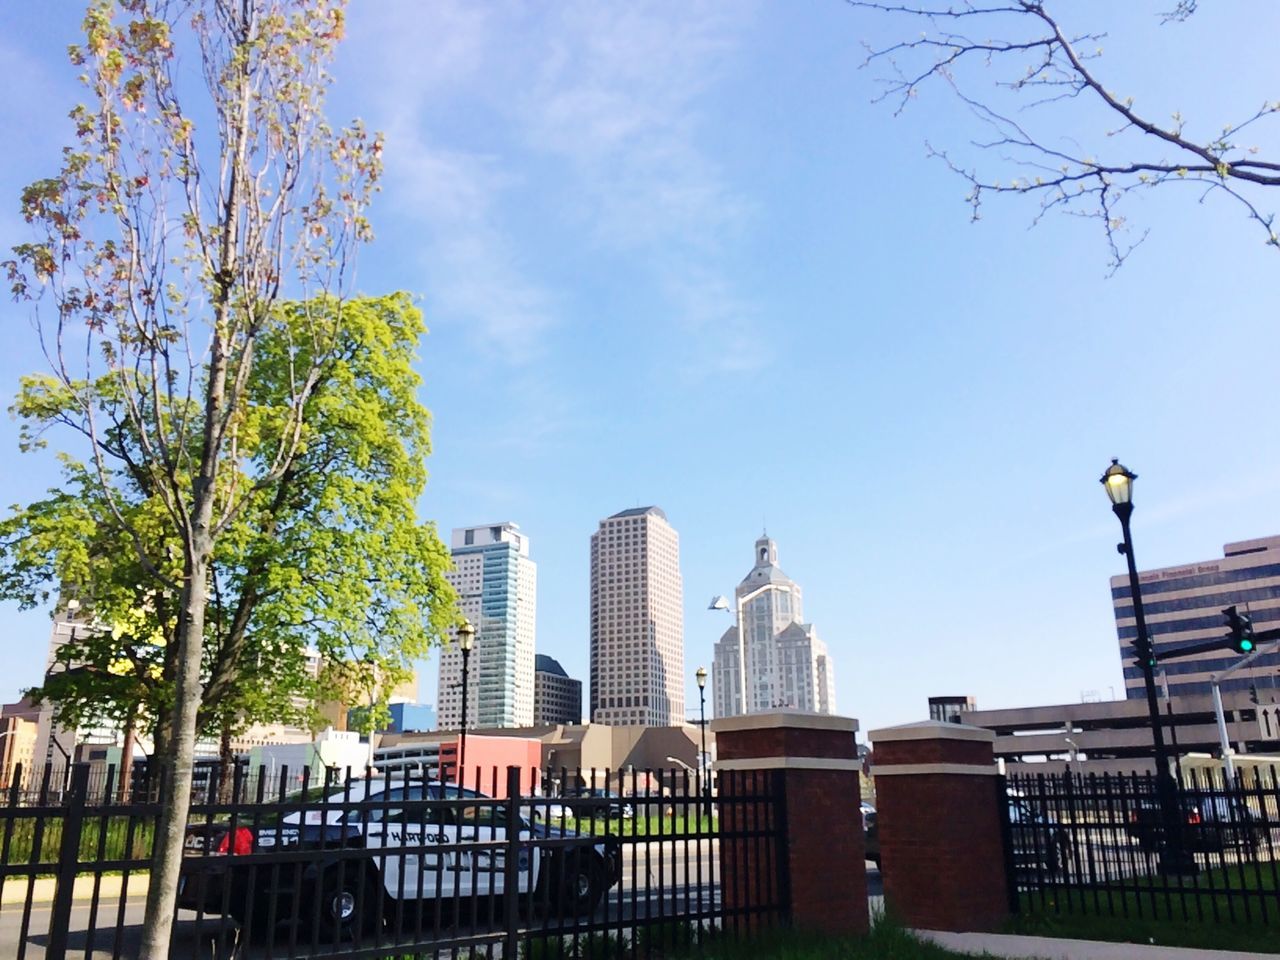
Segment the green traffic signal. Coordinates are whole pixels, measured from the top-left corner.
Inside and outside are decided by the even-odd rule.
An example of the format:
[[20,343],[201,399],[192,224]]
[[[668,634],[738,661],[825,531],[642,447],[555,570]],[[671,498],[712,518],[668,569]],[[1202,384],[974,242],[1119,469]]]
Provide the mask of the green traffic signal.
[[1253,652],[1255,648],[1255,643],[1251,618],[1246,614],[1240,614],[1234,605],[1222,610],[1231,634],[1225,639],[1239,654],[1247,654]]

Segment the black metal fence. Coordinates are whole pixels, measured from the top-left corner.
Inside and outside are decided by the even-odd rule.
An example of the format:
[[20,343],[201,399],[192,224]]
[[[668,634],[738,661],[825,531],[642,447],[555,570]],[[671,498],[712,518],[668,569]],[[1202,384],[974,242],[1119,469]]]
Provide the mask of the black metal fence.
[[[0,788],[0,798],[11,805],[60,804],[66,802],[71,790],[72,775],[77,766],[88,767],[83,794],[86,803],[112,803],[141,802],[154,798],[153,790],[159,786],[153,783],[147,760],[137,760],[133,765],[127,778],[122,776],[115,766],[101,763],[77,764],[56,763],[40,768],[25,770],[18,765],[9,781]],[[203,802],[215,798],[211,790],[229,787],[235,777],[223,774],[219,763],[202,759],[196,763],[193,773],[192,802]],[[242,776],[247,785],[258,773],[245,766]],[[295,788],[301,785],[301,774],[295,774]]]
[[1280,923],[1280,788],[1275,767],[1252,767],[1237,771],[1236,783],[1229,786],[1220,770],[1187,770],[1179,780],[1168,818],[1162,813],[1153,774],[1101,775],[1009,776],[1005,781],[1008,802],[1004,811],[1008,873],[1014,910],[1035,913],[1078,914],[1219,923]]
[[[723,772],[720,796],[705,795],[687,771],[559,771],[557,776],[512,767],[468,776],[466,788],[433,779],[426,770],[367,771],[359,777],[328,772],[321,781],[239,768],[223,779],[216,771],[189,813],[172,958],[470,957],[535,958],[654,957],[695,949],[709,938],[739,936],[785,919],[785,878],[752,879],[765,894],[747,899],[723,896],[722,845],[783,870],[785,841],[777,811],[782,785],[777,775],[736,784]],[[135,787],[123,803],[111,774],[93,791],[87,767],[77,767],[64,783],[48,769],[33,799],[14,786],[0,812],[0,957],[29,958],[130,958],[138,955],[156,818],[164,803],[161,776]],[[559,797],[543,795],[544,784],[594,785]]]

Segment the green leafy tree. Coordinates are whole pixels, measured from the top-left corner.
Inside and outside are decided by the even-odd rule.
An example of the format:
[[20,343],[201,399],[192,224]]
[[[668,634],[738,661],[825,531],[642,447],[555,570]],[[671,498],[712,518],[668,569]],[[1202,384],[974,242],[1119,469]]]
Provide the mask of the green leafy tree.
[[[16,295],[39,300],[35,319],[51,369],[45,400],[64,412],[55,420],[80,435],[85,463],[125,547],[131,547],[148,577],[149,599],[172,620],[172,639],[164,645],[173,680],[162,728],[169,802],[159,816],[140,956],[147,960],[167,958],[202,707],[208,617],[217,612],[220,552],[235,549],[237,523],[269,506],[306,449],[309,406],[348,315],[340,308],[355,246],[371,236],[365,213],[380,171],[381,143],[358,124],[335,130],[324,119],[327,66],[344,32],[345,6],[341,0],[91,0],[84,19],[84,42],[69,49],[88,95],[71,113],[74,132],[58,173],[25,189],[21,207],[36,239],[18,247],[7,269]],[[262,344],[290,322],[280,303],[292,297],[301,303],[285,387],[266,410],[252,390]],[[156,563],[153,538],[179,548]],[[133,488],[148,494],[146,514],[134,513]]]
[[[420,382],[411,365],[423,330],[420,313],[403,294],[345,302],[341,348],[330,352],[306,410],[304,437],[295,464],[273,491],[248,505],[220,541],[211,566],[211,603],[205,626],[201,736],[228,738],[253,722],[288,722],[315,727],[323,722],[317,708],[328,702],[359,704],[369,726],[385,719],[387,695],[454,617],[453,592],[442,574],[449,558],[432,525],[417,524],[414,509],[425,488],[430,418],[416,397]],[[54,704],[61,722],[71,726],[108,724],[149,731],[162,744],[174,689],[173,598],[156,589],[134,549],[121,549],[123,532],[87,466],[64,457],[66,485],[0,523],[0,596],[29,608],[46,605],[54,592],[83,599],[95,626],[81,630],[57,652],[61,664],[33,694]],[[255,413],[279,409],[291,367],[300,359],[291,345],[305,312],[299,305],[284,305],[285,320],[262,343],[250,388]],[[140,479],[123,470],[117,481],[133,529],[147,532],[147,563],[162,568],[181,548],[163,521],[163,509]],[[27,443],[35,443],[57,419],[74,414],[73,402],[50,378],[28,378],[15,409],[23,418]],[[267,414],[254,426],[254,456],[274,455],[283,419]],[[317,675],[311,665],[316,655],[323,666]]]

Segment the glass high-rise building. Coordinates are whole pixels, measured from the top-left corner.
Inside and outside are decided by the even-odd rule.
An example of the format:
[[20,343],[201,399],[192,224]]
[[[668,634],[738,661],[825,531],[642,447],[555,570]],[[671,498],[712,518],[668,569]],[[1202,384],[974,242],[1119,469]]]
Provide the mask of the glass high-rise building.
[[[1256,630],[1280,627],[1280,536],[1225,544],[1224,558],[1140,572],[1139,578],[1148,630],[1158,655],[1186,646],[1226,636],[1228,629],[1221,610],[1233,605],[1251,617]],[[1238,661],[1240,656],[1224,646],[1222,650],[1157,664],[1156,681],[1167,685],[1170,695],[1210,693],[1209,676]],[[1127,698],[1145,697],[1142,669],[1133,659],[1132,645],[1137,633],[1128,575],[1117,575],[1110,582]],[[1222,690],[1247,690],[1253,684],[1271,690],[1280,661],[1280,653],[1274,652],[1259,657],[1248,667],[1222,681]]]
[[[813,625],[804,622],[802,588],[779,568],[776,543],[765,535],[755,542],[755,565],[735,590],[734,614],[741,603],[741,621],[729,628],[715,645],[712,679],[713,704],[716,718],[785,709],[834,714],[834,671],[828,651]],[[745,659],[746,675],[741,672]]]
[[[467,728],[529,727],[533,724],[536,617],[536,564],[529,557],[529,541],[515,523],[506,523],[453,529],[451,547],[455,568],[447,576],[458,592],[461,612],[476,628],[475,642],[469,661]],[[441,651],[437,704],[440,729],[459,729],[462,718],[461,684],[463,655],[455,641]]]
[[590,601],[590,722],[611,725],[637,724],[655,727],[684,723],[684,684],[683,598],[678,536],[659,507],[651,506],[622,511],[601,521],[591,540]]

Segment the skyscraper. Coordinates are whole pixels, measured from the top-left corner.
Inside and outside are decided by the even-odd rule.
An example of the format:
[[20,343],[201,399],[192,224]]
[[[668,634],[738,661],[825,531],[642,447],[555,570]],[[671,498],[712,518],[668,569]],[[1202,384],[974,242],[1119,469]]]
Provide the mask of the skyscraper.
[[[802,588],[778,567],[776,543],[765,535],[755,542],[755,565],[735,590],[734,612],[741,605],[741,622],[727,630],[715,646],[713,665],[713,702],[716,718],[781,709],[795,709],[824,714],[834,713],[834,671],[828,651],[813,625],[803,622]],[[742,675],[744,658],[746,666],[745,681]]]
[[601,521],[591,539],[590,718],[593,723],[661,726],[684,723],[683,603],[678,536],[659,507],[651,506],[622,511]]
[[[461,612],[475,626],[476,636],[469,663],[467,723],[469,728],[526,727],[533,724],[536,599],[536,564],[529,558],[529,541],[514,523],[453,529],[451,546],[455,569],[447,575],[459,594]],[[461,682],[463,657],[456,640],[441,652],[437,704],[440,729],[458,729],[462,720]]]

